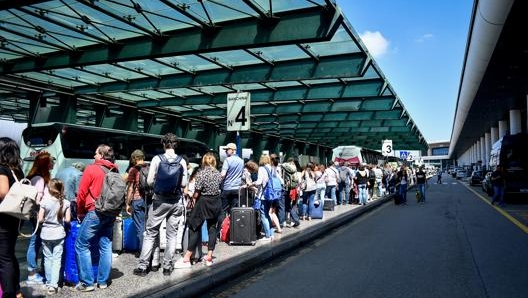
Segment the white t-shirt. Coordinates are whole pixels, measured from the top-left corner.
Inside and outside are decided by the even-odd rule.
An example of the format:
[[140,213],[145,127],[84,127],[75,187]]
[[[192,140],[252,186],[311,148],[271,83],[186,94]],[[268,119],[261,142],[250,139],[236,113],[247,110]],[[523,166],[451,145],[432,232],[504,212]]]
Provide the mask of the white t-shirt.
[[[58,199],[48,194],[45,194],[40,204],[40,208],[45,210],[44,220],[40,234],[41,239],[46,240],[55,240],[64,239],[66,235],[63,224],[63,221],[59,222],[57,218],[57,213],[60,207],[60,203]],[[66,214],[66,210],[70,208],[70,202],[64,198],[62,211],[64,216]]]

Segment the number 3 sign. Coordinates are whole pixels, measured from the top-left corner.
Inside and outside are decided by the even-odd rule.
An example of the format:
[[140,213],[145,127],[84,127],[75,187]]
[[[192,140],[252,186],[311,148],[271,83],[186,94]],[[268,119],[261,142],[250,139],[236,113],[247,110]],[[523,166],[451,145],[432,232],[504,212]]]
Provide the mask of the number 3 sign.
[[392,140],[385,140],[383,141],[382,150],[382,155],[385,156],[394,156],[392,145]]
[[227,131],[231,131],[250,130],[250,92],[241,92],[239,93],[229,93],[227,96]]

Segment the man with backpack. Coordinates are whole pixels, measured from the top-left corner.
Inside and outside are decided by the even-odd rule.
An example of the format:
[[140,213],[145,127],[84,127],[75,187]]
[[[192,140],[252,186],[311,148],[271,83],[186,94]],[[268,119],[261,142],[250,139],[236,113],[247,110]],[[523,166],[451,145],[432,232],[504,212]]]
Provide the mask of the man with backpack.
[[184,214],[185,210],[183,196],[183,188],[187,183],[188,179],[187,174],[187,162],[180,156],[175,153],[177,146],[177,136],[171,133],[167,133],[162,137],[161,142],[164,148],[165,153],[153,157],[150,166],[147,179],[147,183],[152,186],[154,190],[153,201],[148,210],[148,217],[146,223],[146,230],[139,260],[139,264],[137,268],[133,270],[133,274],[140,276],[146,276],[150,270],[149,265],[152,254],[155,248],[156,238],[159,236],[161,223],[166,219],[166,246],[162,265],[163,269],[163,275],[167,276],[171,274],[173,268],[173,264],[172,260],[176,250],[178,241],[178,226],[180,222],[184,220]]
[[289,157],[286,163],[281,164],[281,169],[282,177],[284,182],[283,186],[284,186],[283,192],[285,204],[285,212],[290,215],[290,222],[289,227],[298,227],[300,224],[300,222],[297,210],[297,200],[299,196],[297,186],[298,186],[299,178],[297,172],[297,168],[293,157]]
[[[149,166],[145,163],[144,158],[145,158],[144,154],[141,150],[137,149],[131,153],[131,161],[133,165],[128,172],[127,185],[126,208],[126,212],[131,216],[137,231],[137,237],[139,241],[139,246],[141,249],[143,242],[143,236],[145,229],[146,208],[147,204],[146,200],[151,200],[152,198],[149,192],[152,188],[148,187],[148,185],[142,185],[142,182],[146,184],[146,179],[148,175]],[[137,253],[135,257],[140,257]]]
[[[113,227],[116,217],[121,211],[124,203],[125,185],[123,178],[119,175],[118,168],[114,163],[115,159],[113,149],[109,146],[104,144],[98,146],[95,152],[94,163],[85,167],[80,183],[77,198],[77,216],[81,224],[79,228],[75,245],[76,259],[79,272],[79,282],[74,289],[83,292],[93,291],[95,287],[95,279],[97,279],[98,287],[102,289],[106,288],[110,281],[110,274],[112,266],[112,249]],[[94,277],[92,266],[91,246],[95,243],[99,246],[100,253],[97,276]]]
[[339,168],[339,173],[340,181],[338,185],[338,204],[346,205],[347,203],[352,204],[352,200],[353,201],[350,197],[350,193],[353,181],[354,174],[350,168],[348,162],[346,162],[341,166]]

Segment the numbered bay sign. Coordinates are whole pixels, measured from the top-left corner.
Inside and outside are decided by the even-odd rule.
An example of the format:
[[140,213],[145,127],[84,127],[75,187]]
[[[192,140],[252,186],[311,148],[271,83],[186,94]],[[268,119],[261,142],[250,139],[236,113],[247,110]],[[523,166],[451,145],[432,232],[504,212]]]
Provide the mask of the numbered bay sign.
[[392,145],[392,140],[385,140],[383,141],[382,150],[382,155],[385,156],[394,156],[394,153]]
[[235,131],[250,130],[250,92],[239,92],[237,93],[229,93],[227,96],[227,131]]

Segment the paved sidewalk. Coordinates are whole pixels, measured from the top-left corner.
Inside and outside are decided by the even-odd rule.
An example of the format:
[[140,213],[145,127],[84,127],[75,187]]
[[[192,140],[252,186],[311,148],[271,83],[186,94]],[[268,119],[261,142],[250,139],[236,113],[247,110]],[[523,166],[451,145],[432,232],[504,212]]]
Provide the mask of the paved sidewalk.
[[[131,253],[124,253],[113,258],[112,282],[107,289],[100,289],[96,288],[94,292],[82,293],[76,292],[72,287],[64,286],[54,297],[192,297],[223,282],[248,271],[276,256],[295,249],[312,240],[320,237],[330,230],[340,226],[388,201],[390,197],[386,197],[369,202],[366,206],[353,205],[337,206],[334,211],[324,211],[324,216],[322,220],[301,221],[301,225],[296,228],[284,228],[282,234],[275,234],[274,241],[265,243],[258,240],[255,246],[231,246],[222,242],[217,244],[214,254],[214,264],[210,268],[201,263],[196,264],[188,269],[175,269],[170,276],[164,276],[161,269],[157,272],[150,272],[146,277],[139,277],[132,274],[133,269],[137,267],[138,259]],[[40,285],[27,285],[24,280],[21,284],[25,297],[46,297],[45,289]],[[27,272],[22,272],[23,280],[27,276]],[[25,268],[25,263],[19,267]]]

